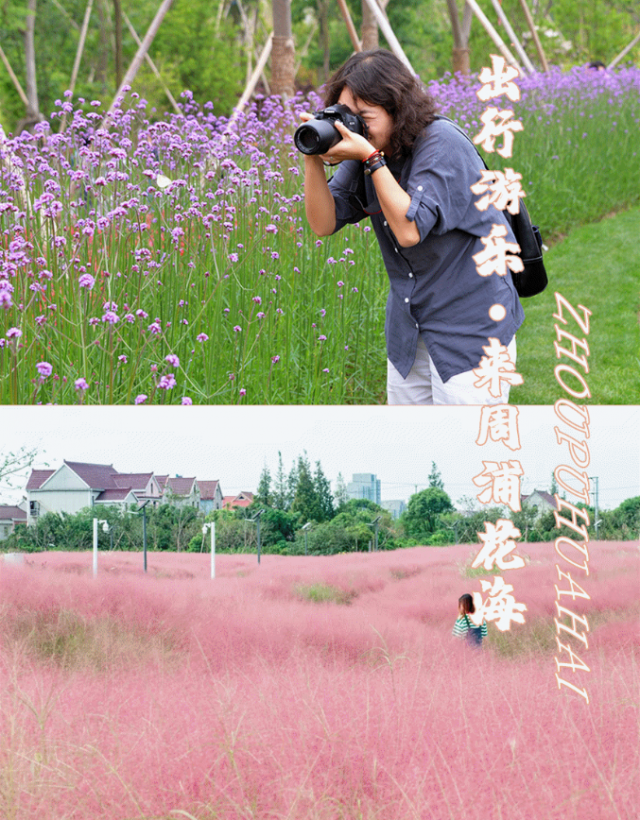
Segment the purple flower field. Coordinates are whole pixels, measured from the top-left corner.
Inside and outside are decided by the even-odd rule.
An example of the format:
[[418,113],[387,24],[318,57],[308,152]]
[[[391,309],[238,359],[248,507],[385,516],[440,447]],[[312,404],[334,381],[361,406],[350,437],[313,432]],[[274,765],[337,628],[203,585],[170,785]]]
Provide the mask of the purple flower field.
[[[185,91],[182,115],[151,122],[145,101],[130,92],[105,125],[99,101],[61,101],[50,122],[39,123],[34,134],[0,138],[0,403],[166,404],[213,403],[358,404],[384,401],[383,316],[388,283],[376,243],[367,225],[353,226],[326,240],[317,240],[305,226],[300,157],[292,144],[299,111],[320,108],[320,99],[297,97],[285,105],[275,98],[260,99],[233,123],[213,115],[208,104],[200,108]],[[521,79],[522,99],[512,107],[524,126],[510,161],[491,154],[493,167],[513,166],[521,174],[529,205],[546,237],[638,201],[637,180],[627,171],[638,160],[640,112],[640,70],[605,73],[578,69]],[[475,136],[484,106],[475,95],[480,83],[447,80],[429,85],[442,110]],[[69,126],[63,134],[55,132],[63,111],[68,112]]]
[[217,555],[216,578],[211,580],[209,555],[150,553],[148,575],[144,576],[141,554],[101,552],[97,579],[91,576],[91,553],[44,553],[29,555],[22,566],[0,565],[2,640],[0,815],[11,820],[165,820],[182,817],[204,820],[244,818],[450,820],[463,816],[472,820],[592,820],[636,818],[638,807],[638,549],[628,542],[591,542],[589,577],[574,577],[591,598],[567,603],[589,622],[588,649],[578,652],[591,671],[574,672],[574,680],[589,691],[589,703],[556,683],[555,585],[559,585],[553,544],[522,544],[526,567],[508,575],[519,601],[527,605],[526,621],[501,634],[491,622],[486,646],[478,653],[450,636],[460,594],[480,588],[466,573],[478,548],[471,545],[308,558],[244,555]]

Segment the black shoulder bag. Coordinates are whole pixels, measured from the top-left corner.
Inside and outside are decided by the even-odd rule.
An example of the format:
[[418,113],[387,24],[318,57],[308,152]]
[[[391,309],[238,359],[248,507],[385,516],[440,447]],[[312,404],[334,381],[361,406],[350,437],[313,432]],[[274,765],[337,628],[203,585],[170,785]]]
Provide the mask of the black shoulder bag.
[[[510,271],[517,292],[520,297],[530,297],[541,293],[546,287],[548,283],[547,275],[542,256],[543,241],[538,227],[533,225],[524,202],[520,200],[518,213],[512,215],[506,208],[503,212],[507,219],[520,249],[517,255],[522,259],[524,267],[521,272]],[[485,169],[489,170],[486,162],[469,136],[454,122],[448,118],[437,114],[435,118],[445,120],[453,125],[474,147],[484,165]]]

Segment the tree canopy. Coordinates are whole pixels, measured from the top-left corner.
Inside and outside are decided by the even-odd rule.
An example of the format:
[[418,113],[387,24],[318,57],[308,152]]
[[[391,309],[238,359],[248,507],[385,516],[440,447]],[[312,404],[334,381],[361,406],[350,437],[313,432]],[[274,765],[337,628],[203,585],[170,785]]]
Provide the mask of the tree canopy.
[[[172,108],[164,86],[178,101],[183,91],[190,91],[199,104],[211,103],[216,114],[226,117],[240,97],[274,22],[269,0],[245,0],[241,2],[197,0],[174,0],[162,23],[149,53],[161,80],[146,62],[139,71],[133,89],[151,103],[159,117]],[[24,92],[34,81],[39,110],[47,119],[70,85],[87,4],[84,0],[5,0],[0,9],[0,37],[4,54]],[[555,0],[532,7],[548,62],[565,67],[597,59],[608,63],[632,41],[640,23],[640,13],[634,0]],[[84,49],[80,60],[75,96],[89,101],[99,99],[108,107],[116,91],[121,73],[130,63],[158,8],[158,0],[93,0]],[[297,64],[296,82],[299,89],[318,88],[354,49],[338,5],[324,0],[313,3],[292,0],[290,5]],[[425,82],[441,77],[452,68],[453,38],[446,0],[390,0],[385,10],[393,30],[412,65]],[[0,68],[0,119],[5,129],[13,132],[25,119],[25,104],[5,65]],[[471,72],[478,72],[496,47],[476,18],[472,20],[469,39]],[[540,64],[519,0],[503,0],[502,7],[534,64]],[[362,2],[346,3],[358,33],[363,27]],[[270,93],[268,67],[257,89],[263,93]],[[500,33],[504,31],[492,9],[484,9]],[[637,61],[639,45],[626,58]],[[381,32],[378,43],[388,46]],[[33,22],[31,45],[29,27]]]

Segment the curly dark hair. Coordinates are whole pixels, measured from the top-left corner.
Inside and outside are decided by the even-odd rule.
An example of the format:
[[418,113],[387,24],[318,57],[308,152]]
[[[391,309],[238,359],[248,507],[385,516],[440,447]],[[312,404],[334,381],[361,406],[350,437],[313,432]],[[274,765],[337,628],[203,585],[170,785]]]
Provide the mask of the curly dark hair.
[[380,105],[392,117],[395,127],[390,146],[390,156],[397,158],[410,154],[417,136],[433,121],[436,110],[435,101],[424,89],[418,80],[394,54],[384,49],[375,49],[354,54],[334,73],[325,86],[325,105],[330,106],[336,104],[345,86],[354,96],[371,105]]

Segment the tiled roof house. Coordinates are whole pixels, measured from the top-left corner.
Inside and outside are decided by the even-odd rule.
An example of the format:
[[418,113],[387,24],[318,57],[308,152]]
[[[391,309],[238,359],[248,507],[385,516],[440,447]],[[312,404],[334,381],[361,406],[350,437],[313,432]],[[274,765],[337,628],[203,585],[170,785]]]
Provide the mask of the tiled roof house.
[[17,524],[27,524],[27,511],[19,506],[7,505],[0,505],[0,541],[5,540],[10,534],[14,532]]
[[556,510],[557,508],[555,499],[553,495],[545,491],[534,490],[534,492],[527,496],[522,496],[521,500],[523,505],[525,504],[537,507],[540,513],[550,510]]
[[235,496],[225,496],[223,499],[223,509],[231,509],[239,507],[248,507],[253,503],[254,497],[254,493],[243,491]]
[[70,514],[76,513],[86,507],[91,507],[97,504],[115,504],[122,505],[137,504],[146,500],[155,500],[159,503],[161,499],[161,492],[158,483],[152,473],[136,474],[119,474],[112,465],[65,461],[62,466],[56,470],[32,470],[26,486],[28,502],[28,522],[32,523],[38,517],[48,512],[66,512]]
[[169,503],[178,506],[192,506],[198,508],[200,505],[200,491],[198,487],[198,483],[195,477],[186,477],[177,476],[167,478],[163,491],[163,499],[165,503]]
[[200,508],[203,512],[208,513],[217,510],[222,509],[223,501],[223,496],[219,481],[202,481],[198,480],[197,483],[200,494]]

